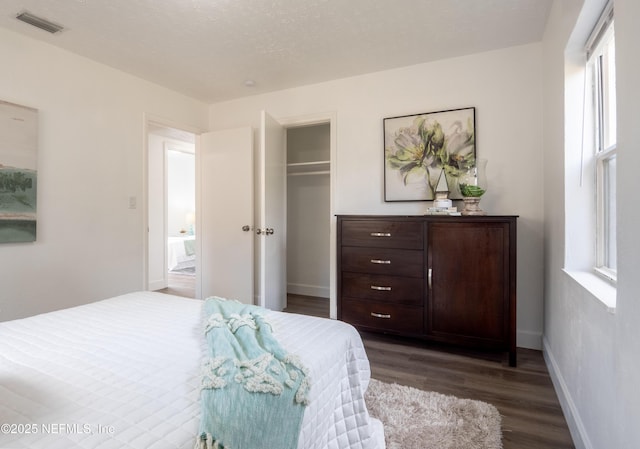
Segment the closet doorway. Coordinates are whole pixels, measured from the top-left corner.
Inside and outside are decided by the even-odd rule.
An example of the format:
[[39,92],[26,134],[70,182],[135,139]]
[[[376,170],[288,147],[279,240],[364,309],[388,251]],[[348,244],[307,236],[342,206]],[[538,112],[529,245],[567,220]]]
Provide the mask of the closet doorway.
[[196,267],[196,241],[195,216],[196,212],[195,189],[196,184],[195,169],[195,134],[149,122],[148,129],[148,276],[149,290],[159,291],[189,297],[195,297]]
[[288,127],[286,131],[287,163],[287,287],[288,303],[293,305],[301,300],[318,307],[325,308],[328,316],[330,295],[331,203],[331,128],[330,122],[310,125]]

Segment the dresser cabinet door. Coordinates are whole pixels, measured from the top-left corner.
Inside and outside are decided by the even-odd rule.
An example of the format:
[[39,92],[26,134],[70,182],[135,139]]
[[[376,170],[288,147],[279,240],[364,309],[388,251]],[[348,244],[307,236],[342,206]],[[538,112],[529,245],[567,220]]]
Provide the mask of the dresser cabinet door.
[[454,223],[429,223],[427,228],[428,248],[428,302],[427,313],[429,334],[450,339],[460,337],[504,346],[509,332],[509,230],[508,223],[456,222]]

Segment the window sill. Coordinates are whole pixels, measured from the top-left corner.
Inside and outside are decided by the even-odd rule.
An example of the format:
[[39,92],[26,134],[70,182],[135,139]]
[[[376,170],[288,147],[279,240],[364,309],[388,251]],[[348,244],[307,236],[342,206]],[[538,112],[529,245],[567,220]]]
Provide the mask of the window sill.
[[609,282],[603,279],[594,273],[586,271],[574,271],[565,269],[563,271],[573,279],[593,296],[600,304],[604,306],[609,313],[615,313],[616,307],[616,301],[617,291],[616,287]]

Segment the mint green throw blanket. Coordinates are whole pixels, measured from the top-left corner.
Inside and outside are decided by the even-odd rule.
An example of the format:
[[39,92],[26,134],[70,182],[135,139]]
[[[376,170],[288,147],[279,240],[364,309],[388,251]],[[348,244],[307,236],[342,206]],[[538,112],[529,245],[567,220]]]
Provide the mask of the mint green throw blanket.
[[212,296],[204,301],[205,335],[208,345],[208,358],[204,363],[201,389],[201,419],[198,438],[195,447],[199,449],[296,449],[309,389],[309,380],[306,368],[294,357],[286,353],[273,336],[271,326],[265,320],[266,309]]
[[195,240],[193,239],[186,239],[188,240],[184,240],[184,244],[185,254],[187,256],[191,256],[195,255]]

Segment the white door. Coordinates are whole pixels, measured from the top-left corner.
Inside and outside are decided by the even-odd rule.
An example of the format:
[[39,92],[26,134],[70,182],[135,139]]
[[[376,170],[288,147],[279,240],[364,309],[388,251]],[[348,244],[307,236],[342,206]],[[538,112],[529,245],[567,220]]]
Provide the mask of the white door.
[[281,125],[263,110],[261,116],[260,143],[260,199],[259,203],[260,217],[259,229],[262,233],[257,236],[259,243],[259,273],[260,277],[258,299],[258,304],[269,309],[280,311],[286,307],[286,154],[285,131]]
[[203,299],[212,296],[236,299],[244,303],[253,304],[254,265],[254,194],[253,132],[250,127],[206,133],[201,135],[198,149],[196,153],[198,170],[197,225],[196,233],[199,237],[199,241],[197,257],[196,296]]

